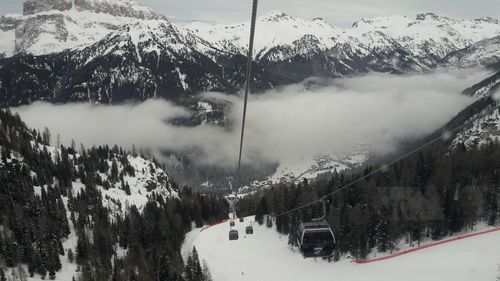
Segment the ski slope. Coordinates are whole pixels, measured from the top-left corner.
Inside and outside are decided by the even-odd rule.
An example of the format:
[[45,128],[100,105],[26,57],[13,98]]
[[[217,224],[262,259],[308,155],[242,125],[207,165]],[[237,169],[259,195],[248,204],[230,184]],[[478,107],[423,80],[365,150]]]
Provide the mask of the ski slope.
[[278,235],[274,230],[254,224],[254,235],[244,235],[244,229],[249,223],[250,219],[246,218],[244,223],[235,222],[241,238],[237,241],[228,241],[229,222],[211,227],[201,232],[197,229],[188,234],[182,254],[187,254],[192,246],[196,247],[202,260],[206,261],[215,281],[257,281],[266,280],[281,281],[308,280],[321,281],[325,280],[346,281],[358,281],[362,280],[379,281],[403,280],[408,281],[468,281],[472,280],[481,281],[496,281],[499,275],[500,255],[500,232],[493,233],[458,241],[387,260],[370,264],[358,264],[344,260],[336,263],[329,263],[321,260],[303,259],[300,253],[292,251],[287,245],[287,237]]

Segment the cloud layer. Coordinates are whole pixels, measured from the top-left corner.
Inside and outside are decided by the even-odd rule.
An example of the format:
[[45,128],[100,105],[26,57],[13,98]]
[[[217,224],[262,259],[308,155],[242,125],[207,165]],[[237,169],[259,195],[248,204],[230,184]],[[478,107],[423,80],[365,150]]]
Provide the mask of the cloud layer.
[[[305,90],[304,84],[295,85],[250,97],[248,111],[244,161],[250,163],[293,161],[310,158],[316,155],[348,152],[354,144],[368,144],[374,152],[384,153],[395,149],[400,141],[423,136],[440,127],[471,102],[470,98],[460,95],[461,91],[487,76],[485,72],[476,70],[411,76],[395,76],[380,74],[372,74],[362,77],[330,80],[327,87]],[[116,106],[81,104],[57,105],[38,103],[13,109],[19,112],[30,127],[41,129],[46,126],[50,128],[53,136],[60,133],[63,143],[69,144],[72,138],[88,146],[103,144],[117,144],[130,149],[132,144],[155,151],[166,149],[172,151],[200,151],[200,163],[229,167],[236,163],[239,143],[239,126],[231,130],[205,124],[194,128],[185,128],[168,125],[165,121],[172,118],[189,114],[184,109],[162,100],[150,100],[140,104]],[[215,93],[206,93],[204,99],[231,101],[234,105],[229,115],[240,125],[242,100],[238,97]]]

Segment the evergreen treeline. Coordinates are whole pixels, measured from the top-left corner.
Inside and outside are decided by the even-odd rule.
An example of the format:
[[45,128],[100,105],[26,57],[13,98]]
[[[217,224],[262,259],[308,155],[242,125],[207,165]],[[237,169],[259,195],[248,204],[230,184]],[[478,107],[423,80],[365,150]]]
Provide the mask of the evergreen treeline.
[[[343,254],[349,253],[358,258],[364,258],[374,249],[383,252],[395,250],[396,244],[401,241],[411,244],[418,244],[424,239],[439,239],[457,232],[470,229],[479,222],[484,222],[492,226],[498,223],[500,208],[500,144],[492,142],[479,148],[466,148],[462,143],[450,152],[449,144],[439,143],[401,161],[350,187],[338,192],[326,200],[327,218],[337,238],[336,258]],[[375,171],[376,167],[368,167],[364,171],[355,173],[335,173],[328,181],[304,182],[297,184],[276,186],[240,200],[238,207],[242,215],[256,214],[256,220],[262,224],[267,214],[280,214],[303,204],[311,202]],[[300,221],[307,221],[321,214],[320,206],[312,206],[291,214],[276,217],[276,227],[280,233],[289,234],[289,244],[296,244],[296,227]]]
[[[47,129],[41,132],[29,130],[19,117],[8,110],[0,110],[0,277],[3,281],[8,268],[27,269],[26,276],[38,275],[46,279],[55,279],[64,262],[76,263],[78,267],[78,274],[72,279],[81,281],[120,280],[180,280],[197,281],[206,280],[207,272],[194,278],[191,274],[193,266],[185,267],[179,252],[186,232],[190,231],[193,221],[199,226],[228,217],[228,203],[218,196],[194,192],[187,188],[180,190],[174,183],[166,185],[170,190],[178,192],[178,197],[165,198],[152,191],[148,202],[141,211],[133,205],[123,214],[115,214],[103,204],[103,195],[99,190],[119,187],[130,195],[130,186],[124,180],[124,175],[134,176],[134,169],[127,160],[128,153],[117,147],[96,147],[86,150],[82,147],[77,153],[75,146],[67,147],[58,144],[59,150],[50,152],[50,133]],[[72,233],[76,235],[76,247],[67,249],[62,245]],[[73,192],[72,185],[77,179],[86,186],[79,193]],[[200,265],[195,250],[190,259],[190,264]],[[156,183],[152,183],[149,189],[154,190]],[[110,175],[103,179],[102,173]],[[152,169],[158,164],[153,162]],[[168,181],[161,178],[157,181]]]

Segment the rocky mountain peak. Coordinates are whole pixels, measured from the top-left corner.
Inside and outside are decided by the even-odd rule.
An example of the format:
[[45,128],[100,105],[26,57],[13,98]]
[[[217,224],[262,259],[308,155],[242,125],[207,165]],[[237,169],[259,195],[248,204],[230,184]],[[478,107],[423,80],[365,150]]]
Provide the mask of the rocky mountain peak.
[[36,14],[42,12],[54,10],[61,11],[69,10],[72,6],[72,2],[68,0],[29,0],[24,2],[23,7],[23,15],[31,15]]
[[497,19],[490,17],[480,17],[482,18],[475,19],[475,21],[480,22],[485,22],[493,24],[500,24],[500,21]]
[[284,12],[278,11],[271,11],[261,16],[260,19],[264,21],[275,22],[290,20],[294,18]]
[[434,20],[447,19],[447,18],[436,14],[431,12],[427,12],[429,13],[423,13],[417,14],[416,19],[418,21],[430,20]]
[[24,2],[23,11],[24,15],[31,15],[43,12],[52,11],[66,11],[72,9],[79,11],[89,11],[99,13],[103,13],[121,17],[126,17],[151,20],[158,19],[165,19],[165,17],[156,13],[151,9],[130,0],[28,0]]

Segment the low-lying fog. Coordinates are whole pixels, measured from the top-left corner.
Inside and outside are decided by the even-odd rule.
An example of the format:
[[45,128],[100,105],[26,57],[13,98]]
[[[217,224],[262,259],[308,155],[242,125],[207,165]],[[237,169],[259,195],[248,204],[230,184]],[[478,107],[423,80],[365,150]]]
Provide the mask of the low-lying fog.
[[[320,154],[341,153],[348,151],[355,144],[368,144],[372,152],[384,153],[395,149],[400,141],[421,137],[440,127],[471,102],[471,98],[461,95],[462,90],[482,80],[488,73],[481,70],[464,71],[405,76],[396,76],[381,74],[370,74],[362,77],[331,80],[326,87],[304,90],[304,84],[290,86],[251,97],[249,101],[244,160],[248,163],[294,161]],[[235,119],[238,126],[231,130],[205,124],[197,127],[182,128],[167,124],[165,120],[189,114],[186,110],[163,100],[150,100],[140,104],[113,106],[82,104],[53,105],[44,103],[37,103],[15,109],[30,127],[42,129],[47,126],[51,131],[53,138],[60,133],[63,144],[69,144],[72,139],[87,146],[103,144],[117,144],[130,149],[132,144],[155,151],[164,149],[172,151],[190,151],[194,149],[201,151],[200,163],[232,168],[237,163],[242,102],[242,98],[218,93],[208,93],[203,95],[206,100],[230,100],[234,106],[228,117]]]

